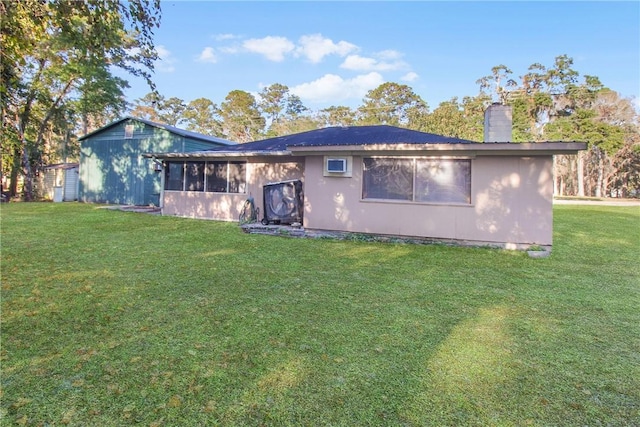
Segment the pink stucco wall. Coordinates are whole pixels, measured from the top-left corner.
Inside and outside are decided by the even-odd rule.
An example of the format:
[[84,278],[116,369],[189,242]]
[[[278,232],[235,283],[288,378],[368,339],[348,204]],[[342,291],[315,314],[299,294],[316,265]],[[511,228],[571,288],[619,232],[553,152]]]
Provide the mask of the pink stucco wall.
[[165,191],[163,198],[163,214],[197,218],[236,221],[242,205],[248,196],[252,195],[263,213],[262,189],[265,183],[302,178],[305,198],[304,227],[308,229],[328,230],[418,237],[498,244],[511,248],[532,244],[552,245],[552,198],[553,194],[552,155],[525,157],[497,155],[478,156],[472,160],[471,205],[456,205],[362,200],[362,157],[354,155],[351,177],[323,176],[323,155],[313,156],[279,158],[275,157],[253,158],[248,159],[248,192],[244,194],[231,194]]
[[515,247],[521,244],[552,245],[552,197],[553,189],[551,156],[531,157],[527,158],[501,156],[479,157],[472,160],[472,203],[468,205],[453,205],[361,200],[362,159],[354,155],[352,177],[323,177],[322,156],[307,158],[305,173],[305,219],[304,224],[305,228],[458,240],[474,242],[498,243]]

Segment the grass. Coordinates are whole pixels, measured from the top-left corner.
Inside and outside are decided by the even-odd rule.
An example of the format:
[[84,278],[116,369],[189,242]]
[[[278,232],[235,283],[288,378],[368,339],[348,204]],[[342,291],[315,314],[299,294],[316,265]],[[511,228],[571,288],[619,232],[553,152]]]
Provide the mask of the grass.
[[554,253],[547,259],[530,259],[526,253],[477,248],[303,239],[243,234],[236,224],[175,218],[109,210],[81,204],[14,203],[1,206],[2,248],[1,424],[6,425],[173,426],[177,425],[272,426],[636,426],[640,417],[640,272],[638,265],[640,210],[632,207],[555,206]]

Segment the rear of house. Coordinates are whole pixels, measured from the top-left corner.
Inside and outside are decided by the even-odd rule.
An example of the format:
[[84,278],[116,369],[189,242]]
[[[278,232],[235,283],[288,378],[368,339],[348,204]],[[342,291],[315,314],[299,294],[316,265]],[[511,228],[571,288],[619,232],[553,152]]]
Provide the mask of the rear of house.
[[162,214],[198,218],[237,220],[242,203],[251,195],[263,214],[271,201],[262,197],[266,185],[279,181],[298,180],[302,182],[303,201],[302,224],[305,229],[361,233],[446,240],[517,248],[534,244],[548,246],[552,244],[553,218],[552,214],[553,180],[552,158],[554,154],[574,154],[585,148],[585,144],[559,142],[516,144],[509,142],[510,135],[500,137],[502,141],[480,143],[389,126],[354,126],[322,129],[202,152],[154,154],[163,161],[165,170],[162,203]]
[[150,205],[159,206],[162,180],[160,163],[142,156],[143,153],[173,151],[187,152],[227,146],[235,144],[223,139],[200,134],[138,118],[126,117],[80,138],[81,145],[79,167],[79,200],[85,202],[136,205]]

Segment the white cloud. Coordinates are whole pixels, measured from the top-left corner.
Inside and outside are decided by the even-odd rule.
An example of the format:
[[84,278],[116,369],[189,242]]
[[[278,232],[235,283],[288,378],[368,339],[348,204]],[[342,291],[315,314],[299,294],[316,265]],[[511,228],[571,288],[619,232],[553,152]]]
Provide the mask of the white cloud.
[[340,66],[342,68],[357,71],[387,71],[403,69],[407,67],[407,64],[403,61],[399,59],[401,55],[394,51],[384,51],[375,55],[381,59],[379,59],[368,57],[363,57],[359,55],[349,55]]
[[341,68],[360,71],[365,70],[370,70],[375,69],[376,64],[376,60],[372,58],[368,58],[357,55],[349,55],[340,66]]
[[240,50],[240,48],[236,46],[227,46],[225,47],[216,48],[218,53],[233,54],[237,54]]
[[322,61],[325,56],[335,54],[342,57],[359,49],[356,45],[343,41],[339,41],[338,43],[334,43],[331,39],[323,37],[321,34],[303,35],[299,40],[299,45],[296,50],[297,54],[306,58],[313,63],[318,63]]
[[416,81],[419,77],[419,76],[417,73],[413,72],[409,72],[401,77],[402,82],[403,81],[410,82]]
[[328,103],[330,102],[335,104],[349,100],[361,100],[367,92],[377,87],[384,82],[383,76],[376,72],[372,72],[367,74],[357,76],[351,79],[346,79],[334,74],[327,74],[318,79],[308,83],[304,83],[290,88],[290,92],[300,97],[303,101],[313,103]]
[[198,57],[198,62],[216,63],[218,59],[213,48],[211,47],[205,47]]
[[380,52],[379,52],[375,55],[382,60],[390,61],[393,60],[399,60],[403,55],[403,54],[397,51],[393,50],[385,50]]
[[233,34],[228,33],[226,34],[217,34],[213,36],[214,40],[218,41],[222,41],[231,40],[241,37]]
[[171,73],[175,71],[174,65],[176,61],[171,52],[162,45],[156,46],[156,51],[158,55],[158,59],[156,63],[156,70],[162,72]]
[[295,45],[285,37],[272,36],[268,36],[261,39],[250,39],[243,42],[243,47],[249,51],[263,55],[270,61],[279,62],[283,61],[286,54],[291,52],[295,49]]

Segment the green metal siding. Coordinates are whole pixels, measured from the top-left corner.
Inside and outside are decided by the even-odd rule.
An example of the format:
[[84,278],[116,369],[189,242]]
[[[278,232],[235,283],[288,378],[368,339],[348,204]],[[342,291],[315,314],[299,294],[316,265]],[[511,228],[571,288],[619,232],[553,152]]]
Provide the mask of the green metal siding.
[[[95,134],[81,141],[80,164],[79,200],[86,202],[133,205],[158,205],[161,189],[161,173],[153,171],[153,160],[142,157],[143,153],[183,152],[209,149],[216,146],[216,144],[195,140],[133,120],[129,120]],[[133,138],[124,140],[126,124],[134,124]]]

